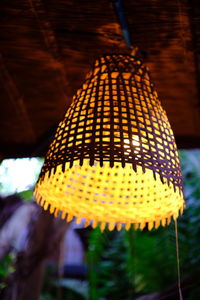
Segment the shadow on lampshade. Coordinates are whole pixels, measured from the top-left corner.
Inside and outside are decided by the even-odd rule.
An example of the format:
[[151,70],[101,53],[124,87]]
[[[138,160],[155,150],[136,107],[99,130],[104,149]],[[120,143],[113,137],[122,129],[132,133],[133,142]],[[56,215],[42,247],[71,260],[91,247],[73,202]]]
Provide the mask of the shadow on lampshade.
[[83,85],[74,97],[72,103],[63,120],[59,125],[54,139],[49,149],[39,178],[35,188],[35,196],[37,202],[56,216],[60,212],[63,218],[70,222],[75,216],[78,223],[84,217],[86,226],[90,224],[95,228],[99,222],[102,231],[107,225],[110,231],[116,227],[119,231],[124,225],[127,230],[133,223],[135,229],[147,226],[149,230],[170,223],[172,217],[176,219],[183,211],[184,205],[182,179],[178,155],[173,133],[165,112],[161,106],[147,69],[139,58],[125,54],[115,54],[113,55],[106,55],[96,60],[93,68],[87,76]]

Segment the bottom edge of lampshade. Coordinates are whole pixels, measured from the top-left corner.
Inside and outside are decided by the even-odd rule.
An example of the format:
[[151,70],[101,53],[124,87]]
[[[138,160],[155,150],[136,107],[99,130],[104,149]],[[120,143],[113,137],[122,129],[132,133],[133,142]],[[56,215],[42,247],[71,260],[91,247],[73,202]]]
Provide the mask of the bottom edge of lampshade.
[[185,207],[184,201],[177,211],[162,218],[150,221],[132,222],[133,221],[123,222],[113,222],[115,221],[107,222],[103,221],[85,217],[84,219],[82,216],[74,215],[66,211],[58,209],[58,208],[44,200],[38,195],[37,190],[33,193],[35,194],[36,201],[39,205],[43,207],[44,210],[48,210],[55,217],[60,217],[67,222],[71,222],[72,220],[76,219],[76,223],[78,224],[82,223],[84,227],[86,227],[90,226],[93,228],[95,228],[99,226],[100,230],[103,231],[107,228],[110,231],[117,229],[118,231],[124,228],[128,231],[131,227],[135,230],[140,229],[140,230],[149,229],[147,230],[157,229],[161,226],[163,227],[169,225],[173,219],[175,222],[179,216],[183,214],[183,211]]
[[94,166],[90,166],[89,161],[85,161],[83,167],[77,163],[71,168],[67,163],[64,172],[61,165],[58,166],[55,173],[50,176],[47,172],[43,179],[38,181],[35,188],[35,196],[38,203],[57,217],[58,214],[69,222],[75,217],[78,223],[84,218],[86,226],[90,225],[94,228],[99,224],[102,231],[106,226],[110,230],[117,228],[119,231],[124,226],[127,230],[133,224],[134,228],[147,229],[157,228],[161,225],[164,226],[170,223],[171,219],[175,219],[183,212],[184,205],[183,192],[178,188],[174,189],[174,185],[165,179],[164,182],[158,176],[154,177],[151,169],[146,169],[144,173],[142,166],[138,166],[136,173],[132,168],[132,164],[127,164],[123,169],[118,161],[113,168],[110,168],[109,162],[105,162],[102,167],[97,161]]

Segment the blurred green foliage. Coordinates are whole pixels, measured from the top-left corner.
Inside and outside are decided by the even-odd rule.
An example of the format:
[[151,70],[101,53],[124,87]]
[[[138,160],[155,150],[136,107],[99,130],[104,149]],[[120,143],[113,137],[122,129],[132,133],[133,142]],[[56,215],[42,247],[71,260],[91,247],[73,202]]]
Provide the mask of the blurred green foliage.
[[52,300],[56,299],[79,300],[85,300],[89,297],[87,297],[88,293],[88,282],[82,280],[75,279],[55,278],[55,274],[57,269],[56,265],[47,266],[44,278],[44,283],[41,296],[40,295],[40,300]]
[[6,282],[8,277],[14,272],[15,272],[14,263],[15,258],[15,254],[11,253],[12,254],[7,254],[0,262],[0,290],[6,287],[7,283]]

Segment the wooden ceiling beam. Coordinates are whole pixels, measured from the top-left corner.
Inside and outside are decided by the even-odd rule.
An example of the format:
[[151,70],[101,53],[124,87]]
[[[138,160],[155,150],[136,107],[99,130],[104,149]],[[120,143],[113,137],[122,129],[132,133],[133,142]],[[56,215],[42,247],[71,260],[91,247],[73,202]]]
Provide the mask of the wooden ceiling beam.
[[66,70],[63,59],[61,49],[58,44],[57,40],[56,35],[50,22],[48,18],[47,13],[45,9],[43,1],[39,0],[29,0],[30,7],[32,12],[35,17],[40,31],[41,31],[44,41],[47,50],[52,60],[51,62],[52,66],[54,65],[58,70],[58,75],[57,82],[60,88],[64,94],[65,94],[68,89],[68,85]]
[[[35,134],[26,106],[26,102],[23,97],[20,93],[15,83],[4,62],[3,57],[4,56],[0,55],[0,82],[1,80],[3,86],[7,93],[10,101],[13,108],[16,112],[16,114],[20,120],[21,128],[22,133],[25,134],[27,143],[34,143],[36,142],[36,138]],[[12,119],[8,121],[12,122]]]
[[193,49],[194,63],[195,70],[195,74],[198,102],[197,110],[198,118],[198,125],[200,128],[200,51],[199,53],[200,45],[200,25],[199,21],[200,11],[199,0],[188,0],[188,4],[189,10],[188,8],[191,32]]
[[[130,49],[126,45],[111,1],[105,0],[100,1],[64,0],[18,0],[20,1],[11,0],[0,3],[2,29],[0,33],[0,51],[3,55],[4,63],[9,71],[7,78],[1,66],[2,85],[0,85],[1,101],[0,112],[4,115],[0,118],[1,124],[1,149],[3,155],[9,157],[44,155],[46,144],[48,144],[48,131],[62,119],[64,113],[69,106],[76,91],[81,85],[88,70],[96,57],[109,52],[124,53],[130,53]],[[197,7],[199,0],[182,0],[178,2],[157,0],[152,1],[144,0],[137,2],[128,0],[123,2],[126,16],[133,42],[142,50],[146,63],[150,70],[163,106],[166,110],[177,140],[179,148],[192,148],[199,147],[200,131],[199,105],[197,91],[200,79],[199,53],[200,43],[200,29],[198,23],[200,12]],[[17,101],[23,101],[22,108],[18,107]],[[189,13],[191,18],[193,28],[190,28],[189,19]],[[192,12],[188,12],[189,7],[194,5]],[[32,139],[30,131],[33,126]],[[191,32],[194,36],[192,42]]]

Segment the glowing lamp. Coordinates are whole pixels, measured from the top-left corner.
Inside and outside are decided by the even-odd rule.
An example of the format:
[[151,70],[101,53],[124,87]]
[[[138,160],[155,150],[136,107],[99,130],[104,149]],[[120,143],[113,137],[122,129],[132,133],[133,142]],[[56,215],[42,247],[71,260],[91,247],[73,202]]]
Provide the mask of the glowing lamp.
[[91,223],[94,228],[99,222],[102,231],[107,224],[110,231],[116,227],[119,231],[124,224],[127,230],[133,223],[135,228],[142,229],[146,226],[150,229],[169,224],[172,217],[176,219],[183,210],[184,204],[182,182],[179,160],[173,133],[165,112],[161,106],[148,72],[141,60],[136,57],[125,54],[126,55],[107,55],[97,59],[92,70],[88,75],[82,87],[74,97],[72,103],[63,120],[59,125],[54,139],[49,149],[35,189],[35,195],[37,202],[56,216],[61,212],[63,218],[70,222],[75,215],[78,223],[84,217],[87,226]]

